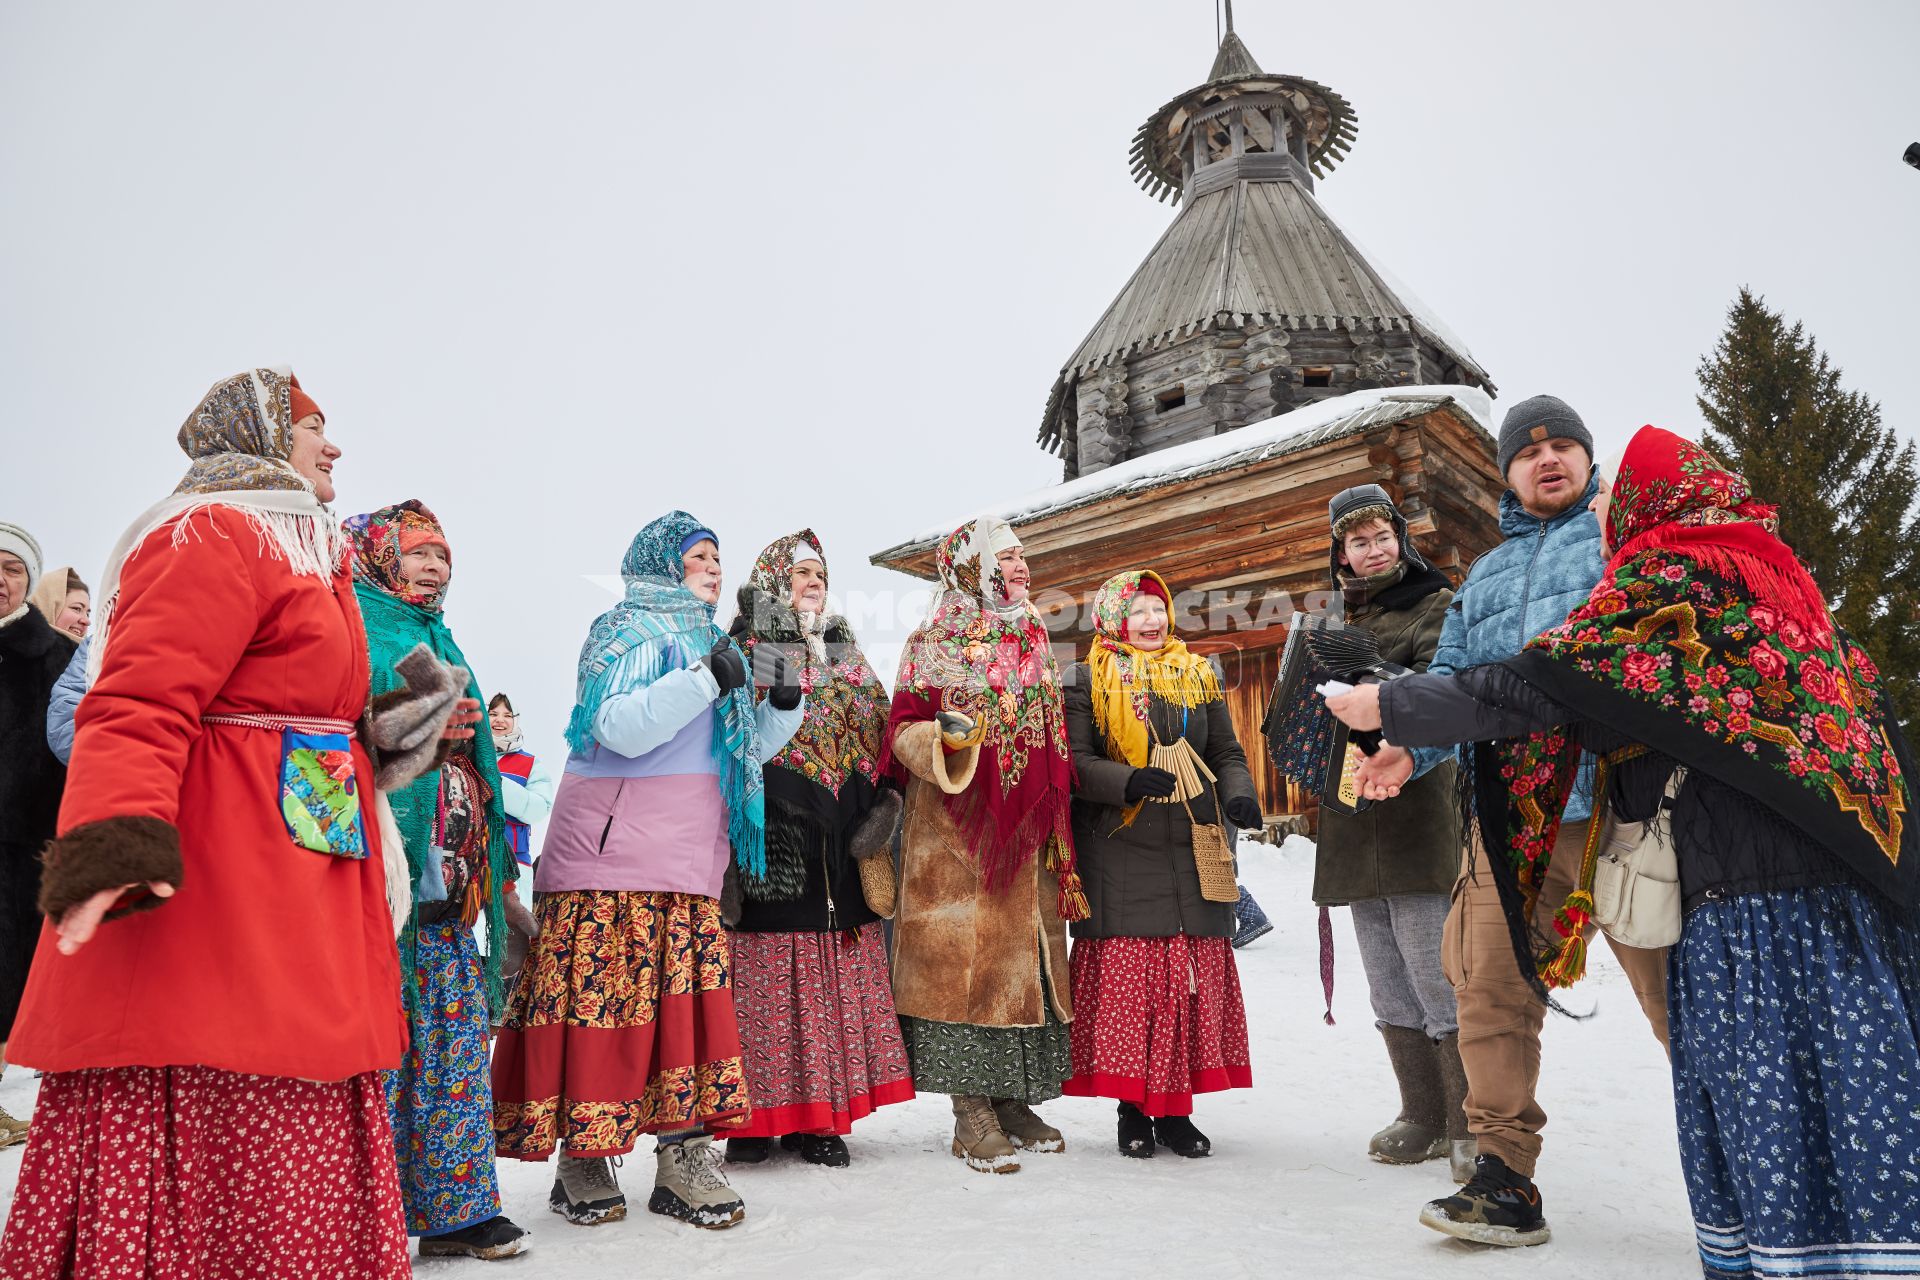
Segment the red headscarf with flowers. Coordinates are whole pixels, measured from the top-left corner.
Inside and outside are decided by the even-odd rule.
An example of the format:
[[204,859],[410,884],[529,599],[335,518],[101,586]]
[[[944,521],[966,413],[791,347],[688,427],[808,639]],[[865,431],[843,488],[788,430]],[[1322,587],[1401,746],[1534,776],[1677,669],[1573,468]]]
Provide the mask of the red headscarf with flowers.
[[1074,776],[1058,668],[1044,623],[1030,602],[1008,603],[1006,584],[991,549],[991,529],[976,520],[960,527],[942,541],[935,555],[939,581],[927,621],[908,638],[894,687],[881,770],[905,788],[909,771],[892,753],[896,734],[902,724],[930,719],[943,710],[962,713],[987,729],[973,781],[963,793],[946,797],[947,807],[975,856],[988,891],[1003,890],[1036,855],[1061,878],[1059,913],[1067,920],[1085,919],[1089,909],[1075,868],[1070,816]]
[[[1859,877],[1900,905],[1911,905],[1920,868],[1901,738],[1870,656],[1836,627],[1814,580],[1778,536],[1775,508],[1754,501],[1746,480],[1682,437],[1648,425],[1629,444],[1612,489],[1607,531],[1614,552],[1589,600],[1503,665],[1574,712],[1569,727],[1484,746],[1477,758],[1477,808],[1512,917],[1530,921],[1579,758],[1579,726],[1597,726],[1610,741],[1634,744],[1611,753],[1616,763],[1649,751],[1742,791],[1839,857]],[[1539,976],[1549,986],[1571,985],[1585,967],[1579,935],[1592,913],[1591,848],[1574,893],[1553,917],[1557,938],[1534,939]]]

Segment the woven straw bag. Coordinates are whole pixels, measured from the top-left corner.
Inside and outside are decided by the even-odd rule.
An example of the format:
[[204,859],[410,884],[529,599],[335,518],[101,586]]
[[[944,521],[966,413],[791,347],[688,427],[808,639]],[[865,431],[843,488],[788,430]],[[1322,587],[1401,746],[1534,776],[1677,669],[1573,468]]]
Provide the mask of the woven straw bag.
[[857,862],[857,866],[864,897],[868,908],[884,919],[890,920],[895,916],[897,893],[896,875],[890,851],[883,850]]
[[1156,728],[1148,716],[1148,727],[1153,743],[1150,755],[1151,765],[1175,774],[1177,792],[1162,803],[1178,798],[1189,818],[1192,847],[1202,896],[1207,901],[1218,903],[1236,903],[1239,897],[1232,846],[1222,824],[1201,824],[1195,819],[1188,796],[1200,794],[1199,777],[1204,776],[1213,795],[1217,818],[1221,811],[1215,776],[1183,736],[1170,746],[1160,744]]

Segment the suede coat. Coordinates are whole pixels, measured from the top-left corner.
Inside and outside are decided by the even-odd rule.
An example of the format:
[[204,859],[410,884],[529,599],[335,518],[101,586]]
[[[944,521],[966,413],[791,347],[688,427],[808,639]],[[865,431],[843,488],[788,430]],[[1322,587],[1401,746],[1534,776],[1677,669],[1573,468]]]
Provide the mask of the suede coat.
[[[1455,793],[1456,763],[1447,758],[1411,781],[1396,798],[1374,804],[1358,814],[1347,815],[1322,807],[1313,890],[1313,901],[1323,907],[1411,894],[1448,894],[1460,872],[1461,833]],[[1349,611],[1348,623],[1366,628],[1377,637],[1382,658],[1415,671],[1425,671],[1437,650],[1453,593],[1435,571],[1413,572],[1394,590]],[[1404,597],[1424,589],[1426,593],[1408,603]]]
[[891,754],[908,769],[897,913],[894,926],[893,980],[897,1012],[906,1017],[990,1027],[1036,1027],[1044,1024],[1044,1002],[1050,992],[1054,1016],[1063,1023],[1072,1019],[1066,928],[1056,908],[1060,896],[1058,876],[1035,857],[1019,869],[1005,891],[989,893],[944,800],[972,785],[980,748],[948,753],[932,720],[902,722],[895,731]]

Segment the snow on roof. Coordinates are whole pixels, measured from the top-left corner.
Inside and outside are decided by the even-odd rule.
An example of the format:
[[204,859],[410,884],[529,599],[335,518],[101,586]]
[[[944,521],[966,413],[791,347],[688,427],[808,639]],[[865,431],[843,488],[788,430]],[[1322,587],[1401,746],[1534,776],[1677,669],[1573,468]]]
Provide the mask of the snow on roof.
[[875,563],[898,558],[933,544],[971,517],[995,516],[1018,525],[1117,495],[1137,492],[1294,453],[1377,426],[1421,415],[1453,402],[1477,426],[1491,436],[1492,410],[1490,397],[1478,388],[1454,385],[1364,390],[1330,398],[1215,436],[1154,452],[989,508],[953,518],[873,557]]

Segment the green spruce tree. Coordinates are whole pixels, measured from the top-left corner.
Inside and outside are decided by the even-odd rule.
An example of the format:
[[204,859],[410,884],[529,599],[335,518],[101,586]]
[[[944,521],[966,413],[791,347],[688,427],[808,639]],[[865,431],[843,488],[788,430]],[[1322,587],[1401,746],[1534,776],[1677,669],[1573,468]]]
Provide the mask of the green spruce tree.
[[1792,324],[1743,287],[1717,345],[1698,367],[1699,407],[1709,425],[1702,443],[1721,460],[1747,477],[1759,499],[1779,506],[1781,536],[1796,551],[1826,595],[1839,623],[1864,644],[1884,673],[1899,719],[1909,725],[1920,712],[1920,540],[1914,508],[1920,473],[1915,447],[1883,423],[1878,403],[1841,385],[1841,374],[1799,322]]

